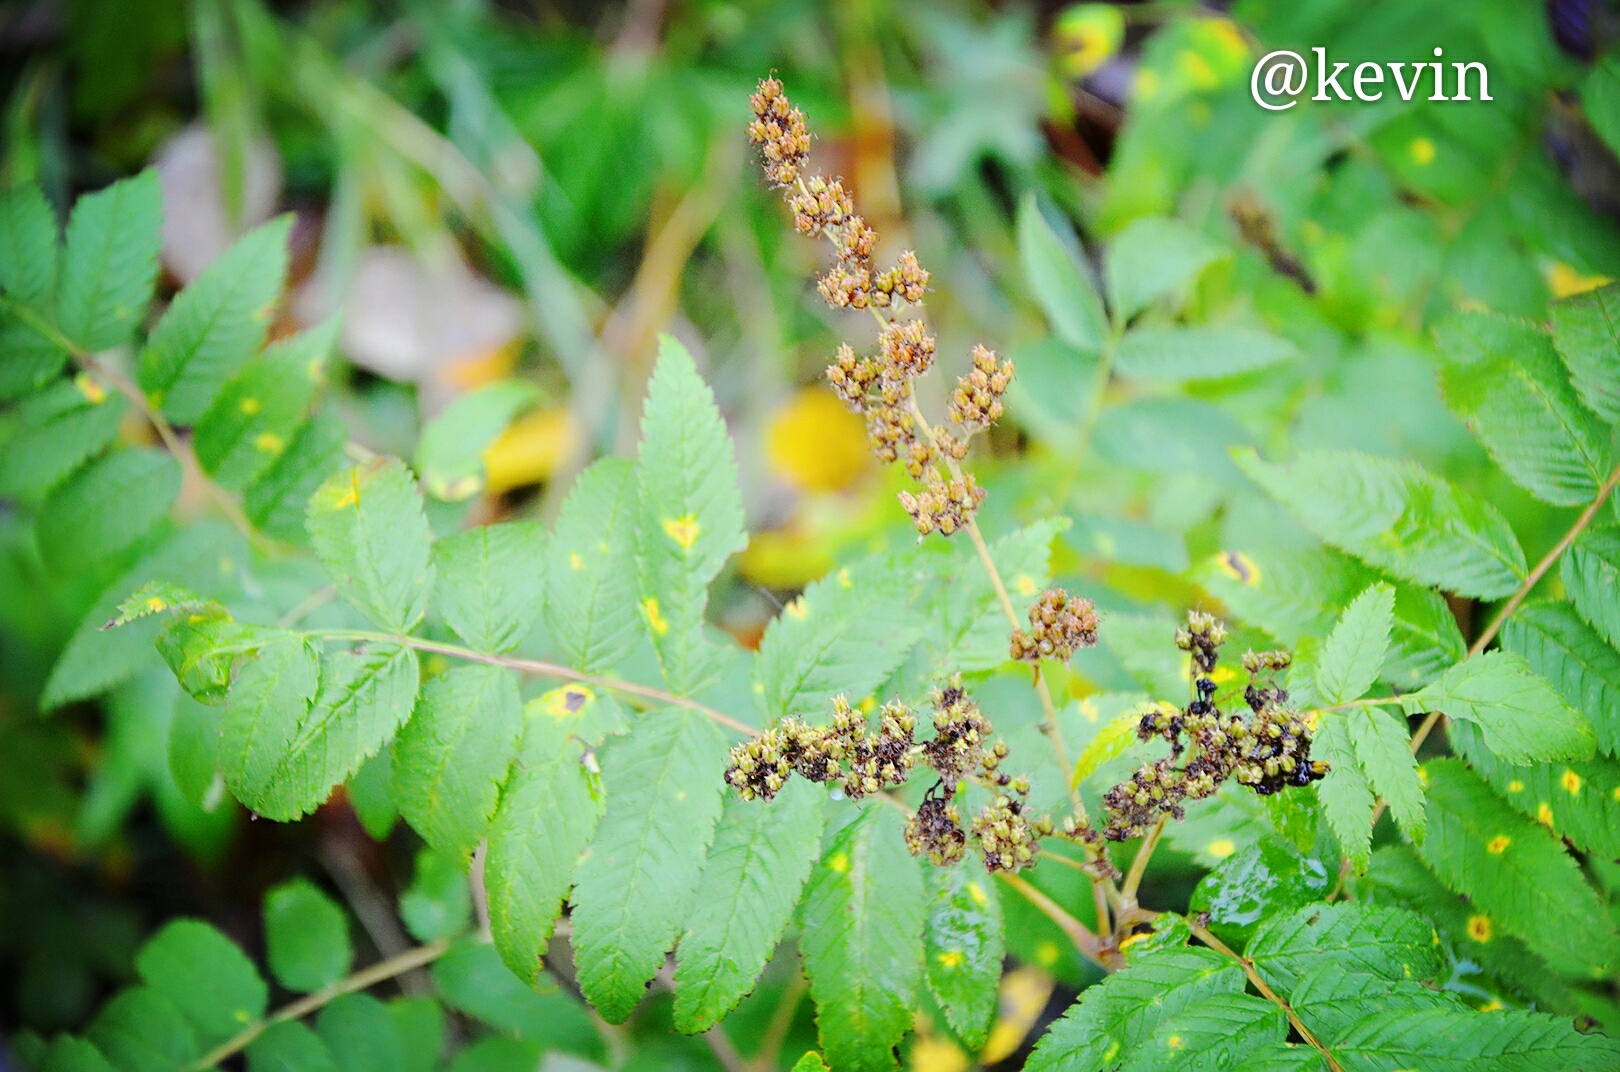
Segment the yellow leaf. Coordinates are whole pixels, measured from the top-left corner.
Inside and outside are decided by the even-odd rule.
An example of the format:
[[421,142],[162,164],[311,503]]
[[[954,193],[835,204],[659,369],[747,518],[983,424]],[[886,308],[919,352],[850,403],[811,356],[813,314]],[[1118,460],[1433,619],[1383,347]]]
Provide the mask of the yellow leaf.
[[515,421],[485,450],[483,455],[488,489],[491,494],[499,494],[512,489],[538,483],[549,477],[573,444],[577,434],[565,407],[532,410]]
[[1073,781],[1077,786],[1108,761],[1122,754],[1136,739],[1136,730],[1144,714],[1151,710],[1175,711],[1174,707],[1162,701],[1155,703],[1142,705],[1113,720],[1102,728],[1087,746],[1076,762]]
[[831,392],[821,387],[808,387],[797,393],[772,419],[767,434],[768,455],[774,471],[806,491],[836,491],[848,488],[860,478],[871,462],[863,420],[845,408]]
[[1021,967],[1007,973],[1001,981],[997,1019],[978,1061],[983,1065],[992,1065],[1015,1053],[1045,1008],[1053,988],[1053,978],[1045,972],[1032,967]]

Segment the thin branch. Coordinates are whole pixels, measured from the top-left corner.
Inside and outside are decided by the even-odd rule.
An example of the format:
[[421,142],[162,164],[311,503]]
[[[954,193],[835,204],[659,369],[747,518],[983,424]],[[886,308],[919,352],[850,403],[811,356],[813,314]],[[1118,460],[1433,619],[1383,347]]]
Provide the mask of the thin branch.
[[752,1072],[774,1072],[786,1036],[791,1029],[804,996],[808,989],[808,984],[802,970],[795,970],[790,976],[780,1000],[761,1037],[761,1044],[758,1052],[751,1063]]
[[1099,937],[1044,893],[1019,875],[1002,872],[998,873],[1001,880],[1021,895],[1059,927],[1082,955],[1107,970],[1114,970],[1119,965],[1103,955]]
[[1125,878],[1120,892],[1127,906],[1135,907],[1136,894],[1149,862],[1166,828],[1169,816],[1164,813],[1142,842],[1134,858],[1130,869]]
[[1321,1053],[1332,1072],[1343,1072],[1342,1067],[1331,1052],[1324,1046],[1301,1020],[1289,1003],[1275,992],[1256,971],[1251,960],[1237,953],[1204,927],[1194,924],[1191,929],[1193,934],[1213,950],[1237,962],[1245,974],[1261,995],[1281,1008],[1289,1021],[1304,1041]]
[[201,1072],[214,1068],[226,1059],[247,1047],[267,1029],[275,1024],[300,1019],[343,995],[367,989],[374,985],[431,963],[451,949],[451,941],[442,939],[407,951],[371,966],[287,1005],[249,1026],[187,1067],[187,1072]]
[[354,630],[324,629],[307,631],[305,635],[333,639],[395,644],[422,651],[489,665],[503,667],[526,673],[580,683],[639,697],[664,705],[682,707],[705,715],[721,725],[749,737],[760,737],[759,730],[695,700],[651,687],[581,672],[562,665],[543,661],[483,653],[456,645],[411,636]]

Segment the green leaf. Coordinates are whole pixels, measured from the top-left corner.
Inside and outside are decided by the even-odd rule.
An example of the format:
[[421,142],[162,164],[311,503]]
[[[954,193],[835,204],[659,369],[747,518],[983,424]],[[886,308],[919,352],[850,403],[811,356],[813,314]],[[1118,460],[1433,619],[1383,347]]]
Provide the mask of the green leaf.
[[894,1049],[911,1026],[913,1006],[921,980],[925,915],[924,888],[919,865],[904,849],[901,818],[890,808],[872,805],[834,837],[812,874],[801,910],[801,947],[814,1001],[821,1050],[839,1072],[894,1069]]
[[821,845],[823,792],[806,782],[793,781],[771,802],[747,802],[728,794],[678,954],[675,978],[675,1023],[677,1030],[696,1034],[719,1022],[751,989],[781,939]]
[[591,851],[579,865],[573,897],[573,941],[580,988],[588,1000],[609,1023],[622,1023],[633,1010],[679,934],[695,903],[705,858],[719,816],[727,752],[725,740],[709,719],[687,709],[665,709],[646,716],[629,736],[610,741],[601,754],[602,779],[607,795],[606,809]]
[[354,993],[340,996],[320,1010],[317,1020],[317,1032],[328,1048],[341,1072],[398,1072],[404,1064],[404,1043],[393,1015],[384,1003],[366,994]]
[[303,878],[296,878],[274,888],[266,895],[263,906],[267,964],[276,981],[290,991],[310,993],[336,982],[348,975],[353,957],[347,919],[342,909],[316,887]]
[[[993,668],[1009,660],[1007,619],[982,563],[969,547],[954,549],[953,571],[931,586],[913,574],[913,587],[934,587],[937,600],[928,607],[931,616],[942,629],[943,636],[931,633],[925,637],[923,650],[931,652],[935,666],[942,674]],[[1031,598],[1045,586],[1049,576],[1053,540],[1070,526],[1066,518],[1045,518],[1001,535],[990,543],[989,553],[1014,600]]]
[[1559,505],[1579,505],[1592,501],[1607,472],[1608,434],[1598,419],[1580,402],[1548,335],[1536,326],[1492,313],[1460,313],[1436,329],[1441,352],[1441,384],[1448,404],[1482,442],[1493,459],[1514,481],[1544,501]]
[[1526,573],[1525,559],[1508,523],[1494,507],[1436,477],[1414,463],[1345,451],[1305,451],[1286,466],[1263,462],[1251,451],[1234,454],[1239,466],[1318,538],[1400,577],[1466,595],[1492,600],[1513,593]]
[[1080,997],[1040,1040],[1026,1065],[1027,1072],[1093,1072],[1098,1069],[1115,1068],[1163,1023],[1188,1007],[1210,996],[1243,993],[1245,982],[1241,967],[1233,960],[1203,948],[1183,947],[1154,951],[1083,991]]
[[434,997],[400,997],[391,1000],[387,1007],[400,1037],[403,1051],[399,1072],[433,1072],[438,1067],[446,1033],[446,1014],[443,1006]]
[[326,1044],[309,1028],[297,1021],[285,1021],[271,1025],[246,1048],[248,1072],[341,1072]]
[[1174,295],[1188,288],[1207,265],[1223,255],[1220,249],[1179,220],[1163,217],[1142,217],[1133,221],[1113,241],[1108,253],[1105,272],[1109,296],[1118,322],[1122,324],[1162,297]]
[[1122,1072],[1224,1072],[1254,1049],[1282,1042],[1289,1032],[1283,1009],[1272,1001],[1242,993],[1219,993],[1195,1002],[1160,1024],[1153,1034],[1135,1050],[1122,1068]]
[[1172,327],[1143,326],[1126,333],[1120,341],[1114,365],[1122,376],[1145,380],[1182,381],[1220,379],[1269,367],[1299,357],[1299,351],[1291,342],[1259,329],[1231,326]]
[[438,605],[448,624],[469,645],[480,652],[503,653],[515,649],[533,630],[540,617],[544,596],[546,549],[544,528],[536,521],[518,521],[495,525],[482,525],[440,540],[432,546]]
[[1330,961],[1307,972],[1289,994],[1289,1000],[1305,1023],[1321,1041],[1331,1043],[1365,1016],[1380,1014],[1389,1017],[1408,1016],[1416,1012],[1437,1008],[1465,1009],[1455,994],[1430,989],[1415,980],[1386,978],[1347,969]]
[[34,497],[45,493],[113,442],[127,406],[122,395],[107,391],[86,375],[71,382],[58,382],[20,405],[16,414],[20,425],[0,447],[0,495],[15,497]]
[[1485,747],[1476,727],[1463,723],[1448,728],[1448,742],[1514,808],[1541,823],[1585,852],[1612,859],[1620,857],[1620,768],[1620,762],[1602,756],[1586,761],[1520,767],[1502,760]]
[[1318,694],[1327,705],[1338,705],[1362,698],[1377,680],[1384,661],[1393,627],[1395,590],[1387,584],[1375,584],[1364,591],[1352,602],[1322,646],[1314,668]]
[[454,938],[467,932],[472,922],[471,889],[461,859],[437,851],[428,845],[417,852],[412,883],[399,900],[399,916],[413,937],[423,942]]
[[167,998],[145,986],[122,990],[104,1006],[85,1030],[85,1036],[116,1066],[125,1072],[145,1072],[149,1070],[171,1070],[184,1065],[199,1055],[200,1047],[194,1032],[179,1009]]
[[1579,970],[1598,978],[1616,962],[1616,941],[1597,898],[1562,845],[1548,830],[1518,814],[1457,759],[1433,760],[1423,766],[1428,797],[1428,835],[1420,852],[1445,885],[1470,898],[1494,925],[1546,956],[1557,971]]
[[1416,760],[1411,751],[1409,730],[1404,719],[1398,720],[1382,709],[1365,707],[1344,712],[1344,721],[1360,767],[1372,789],[1388,803],[1392,815],[1408,838],[1416,842],[1422,842],[1425,828],[1425,805]]
[[[48,1052],[39,1066],[40,1072],[120,1072],[102,1054],[100,1050],[89,1041],[62,1034],[53,1039]],[[22,1060],[29,1060],[27,1053],[20,1053]]]
[[11,400],[44,388],[59,375],[70,354],[56,338],[46,336],[34,327],[19,320],[0,321],[0,400]]
[[458,396],[423,428],[413,460],[427,493],[443,501],[460,502],[478,493],[485,485],[484,452],[517,416],[540,401],[540,390],[527,380],[511,379],[488,384]]
[[0,287],[15,301],[38,312],[47,312],[55,289],[59,254],[58,226],[54,212],[37,186],[29,185],[16,188],[0,196]]
[[1215,404],[1198,398],[1173,397],[1147,397],[1105,408],[1099,416],[1094,439],[1097,450],[1104,459],[1132,469],[1161,474],[1192,474],[1224,483],[1241,483],[1241,475],[1229,457],[1234,449],[1254,443],[1253,435],[1240,423]]
[[[1615,324],[1620,314],[1620,284],[1611,284],[1554,303],[1551,309],[1554,343],[1570,373],[1574,386],[1587,407],[1611,425],[1620,423],[1620,331]],[[1614,117],[1620,121],[1620,109]],[[1619,126],[1613,133],[1620,134]]]
[[861,566],[841,569],[811,584],[766,627],[754,669],[756,682],[762,689],[766,713],[774,719],[787,715],[824,714],[833,696],[842,694],[857,702],[869,695],[898,668],[924,632],[908,606],[907,593],[887,560],[877,559]]
[[251,522],[267,535],[292,542],[302,542],[308,538],[305,527],[306,505],[317,488],[343,465],[347,431],[340,418],[324,412],[317,414],[298,429],[287,446],[244,494],[244,509]]
[[713,677],[715,660],[703,630],[708,585],[729,557],[747,544],[733,445],[707,384],[702,381],[688,352],[671,337],[663,336],[641,423],[637,549],[643,607],[648,633],[667,682],[675,692],[688,695]]
[[293,217],[289,213],[250,231],[219,257],[176,297],[153,328],[136,370],[139,386],[172,422],[190,425],[203,415],[224,385],[262,345],[288,268],[287,241]]
[[1017,242],[1024,275],[1054,332],[1076,348],[1091,352],[1100,351],[1109,335],[1107,315],[1086,270],[1081,267],[1040,210],[1032,193],[1021,201],[1017,216]]
[[178,463],[165,451],[153,448],[129,448],[106,455],[58,487],[42,505],[35,525],[41,556],[53,571],[64,575],[85,568],[85,564],[109,559],[132,545],[167,516],[180,491],[181,473]]
[[393,772],[393,758],[390,749],[382,749],[378,754],[363,762],[345,784],[344,791],[349,803],[367,836],[379,843],[387,841],[399,817],[392,790]]
[[160,185],[156,171],[148,169],[135,176],[113,183],[99,192],[81,197],[74,206],[67,228],[55,304],[57,323],[63,333],[85,352],[99,352],[126,342],[146,315],[157,273],[163,210]]
[[1580,535],[1561,561],[1560,577],[1570,600],[1583,617],[1613,646],[1620,648],[1620,525],[1606,525],[1590,529]]
[[1584,621],[1570,604],[1560,601],[1523,605],[1505,622],[1500,635],[1502,648],[1522,656],[1533,671],[1547,679],[1572,707],[1582,712],[1592,724],[1601,750],[1613,754],[1620,750],[1620,654]]
[[607,1063],[602,1040],[582,1002],[561,991],[550,977],[542,976],[537,989],[525,984],[504,967],[499,956],[489,945],[475,938],[457,944],[433,965],[434,984],[447,1005],[517,1038],[539,1042],[547,1049],[561,1050],[603,1064]]
[[1263,920],[1319,900],[1328,894],[1332,878],[1322,860],[1302,855],[1292,842],[1264,835],[1256,843],[1230,854],[1194,888],[1189,910],[1206,915],[1208,928],[1228,943],[1246,945]]
[[1380,1072],[1396,1068],[1422,1069],[1426,1072],[1468,1072],[1488,1068],[1495,1072],[1582,1072],[1614,1066],[1620,1059],[1620,1044],[1599,1034],[1578,1034],[1569,1021],[1542,1014],[1510,1010],[1483,1013],[1444,1007],[1414,1011],[1398,1016],[1383,1012],[1367,1017],[1334,1037],[1329,1046],[1347,1072]]
[[1403,909],[1351,903],[1329,904],[1317,902],[1263,922],[1244,952],[1267,983],[1283,991],[1292,990],[1308,972],[1328,962],[1347,970],[1394,979],[1428,980],[1434,978],[1443,965],[1433,927],[1421,917]]
[[1592,756],[1595,745],[1593,731],[1580,712],[1569,706],[1547,681],[1532,671],[1523,657],[1510,652],[1496,651],[1477,656],[1453,667],[1441,679],[1407,699],[1411,710],[1436,711],[1480,725],[1490,750],[1514,763],[1555,759],[1583,759]]
[[629,655],[644,632],[638,619],[635,550],[638,492],[635,466],[626,459],[602,458],[582,472],[563,504],[545,557],[546,585],[544,616],[548,631],[573,666],[586,671],[609,669]]
[[200,702],[217,705],[225,701],[233,667],[238,659],[259,649],[279,635],[277,630],[231,622],[221,607],[212,604],[173,619],[157,640],[158,651],[185,691]]
[[181,919],[170,922],[141,949],[134,964],[142,980],[154,992],[166,997],[182,1012],[204,1044],[217,1043],[231,1037],[264,1015],[268,999],[267,986],[242,950],[213,927],[198,920]]
[[1005,943],[998,888],[974,857],[951,866],[929,868],[927,903],[929,915],[924,928],[925,977],[950,1026],[973,1050],[984,1046],[997,1005]]
[[521,749],[501,793],[500,802],[489,833],[486,879],[491,927],[502,962],[521,979],[532,983],[540,971],[542,958],[574,876],[577,861],[590,844],[602,814],[603,802],[598,782],[586,766],[580,747],[569,737],[567,724],[532,704],[526,710]]
[[170,773],[181,796],[204,811],[213,812],[223,798],[224,788],[218,761],[218,734],[219,714],[217,710],[201,704],[188,696],[178,696],[169,729],[166,752]]
[[[335,651],[318,660],[302,640],[279,640],[263,648],[257,659],[246,663],[232,689],[221,727],[221,750],[226,781],[238,799],[258,813],[282,822],[293,819],[316,809],[335,787],[386,744],[409,715],[419,686],[416,654],[409,648],[379,645],[362,652]],[[318,666],[318,687],[311,690],[311,677]]]
[[1366,869],[1369,860],[1372,834],[1371,822],[1375,801],[1374,794],[1358,764],[1345,713],[1330,712],[1322,714],[1313,742],[1313,754],[1330,765],[1329,773],[1316,786],[1318,798],[1325,816],[1344,853],[1359,871]]
[[1148,705],[1141,705],[1130,710],[1100,727],[1076,760],[1072,780],[1074,785],[1080,785],[1105,764],[1123,754],[1128,749],[1138,743],[1136,732]]
[[413,713],[393,744],[393,794],[402,815],[430,845],[465,860],[487,832],[523,730],[522,704],[512,672],[499,667],[463,664],[428,680],[421,690]]
[[791,1072],[830,1072],[825,1062],[816,1051],[807,1051],[793,1066]]
[[398,459],[380,459],[367,465],[354,467],[325,480],[309,501],[306,525],[316,554],[340,593],[378,626],[396,633],[407,633],[423,618],[435,577],[431,557],[431,536],[414,478]]
[[262,355],[252,359],[229,379],[195,425],[192,443],[200,464],[219,484],[233,490],[245,489],[265,474],[288,447],[302,425],[324,376],[324,366],[336,336],[336,319],[268,347]]

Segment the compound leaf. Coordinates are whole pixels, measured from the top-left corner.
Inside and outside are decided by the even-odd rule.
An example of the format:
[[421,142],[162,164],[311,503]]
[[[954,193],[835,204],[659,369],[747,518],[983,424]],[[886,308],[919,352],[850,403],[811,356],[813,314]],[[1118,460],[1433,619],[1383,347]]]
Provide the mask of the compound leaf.
[[55,308],[58,327],[78,348],[94,354],[126,342],[146,315],[157,273],[163,210],[160,185],[156,171],[149,169],[78,199],[69,220],[58,278]]
[[299,1021],[284,1021],[270,1026],[246,1048],[248,1072],[341,1072],[330,1050],[320,1036]]
[[1584,618],[1613,646],[1620,648],[1620,525],[1608,525],[1589,529],[1583,533],[1564,556],[1560,566],[1560,576],[1570,601]]
[[1371,819],[1376,799],[1358,763],[1345,712],[1327,712],[1322,715],[1313,742],[1313,754],[1329,764],[1329,773],[1315,787],[1325,817],[1344,853],[1358,870],[1365,870],[1370,858],[1372,828]]
[[1583,759],[1592,756],[1595,744],[1593,731],[1580,712],[1569,706],[1553,687],[1531,669],[1523,656],[1499,650],[1474,657],[1448,670],[1442,678],[1409,698],[1412,709],[1441,712],[1479,725],[1491,750],[1506,759],[1520,763],[1559,759]]
[[1263,922],[1245,951],[1261,975],[1275,988],[1289,991],[1312,969],[1330,962],[1346,970],[1395,979],[1423,980],[1433,978],[1441,967],[1441,956],[1431,924],[1405,909],[1354,904],[1315,903]]
[[1138,1046],[1122,1067],[1122,1072],[1223,1072],[1253,1050],[1282,1042],[1289,1032],[1283,1010],[1274,1002],[1241,992],[1214,994],[1189,1005],[1160,1024],[1151,1037]]
[[1611,284],[1554,303],[1551,309],[1554,343],[1570,373],[1574,386],[1587,406],[1610,424],[1620,423],[1620,327],[1620,284]]
[[0,288],[19,303],[41,313],[47,311],[56,286],[59,251],[58,227],[55,214],[37,185],[19,186],[0,197]]
[[54,572],[65,573],[114,556],[136,542],[167,516],[180,492],[181,473],[177,461],[165,451],[154,448],[130,448],[110,453],[84,469],[56,489],[44,502],[35,523],[41,555]]
[[545,531],[537,521],[516,521],[501,524],[479,526],[435,542],[432,553],[435,570],[438,607],[453,630],[471,647],[485,653],[510,652],[526,639],[539,620],[544,597]]
[[1165,217],[1142,217],[1132,222],[1113,240],[1106,259],[1105,272],[1109,296],[1119,322],[1123,323],[1162,297],[1172,295],[1190,285],[1207,265],[1222,256],[1221,249],[1180,221]]
[[1175,381],[1208,380],[1231,376],[1266,368],[1297,357],[1300,351],[1291,342],[1263,330],[1233,326],[1203,326],[1199,327],[1139,327],[1126,333],[1120,341],[1115,361],[1119,374],[1133,379]]
[[324,363],[336,338],[336,319],[277,343],[247,363],[229,379],[198,420],[193,432],[193,446],[200,464],[221,485],[236,491],[250,486],[276,462],[300,429],[324,376]]
[[308,539],[305,524],[307,502],[321,483],[342,468],[347,431],[341,419],[328,412],[319,412],[299,428],[285,448],[244,494],[244,509],[250,521],[267,535],[291,542],[302,542]]
[[1404,720],[1397,720],[1380,708],[1360,708],[1346,711],[1344,721],[1359,764],[1373,790],[1386,801],[1395,820],[1411,840],[1420,842],[1424,836],[1425,809],[1416,760],[1410,749],[1409,731]]
[[1386,654],[1394,622],[1395,591],[1390,585],[1380,583],[1368,587],[1347,608],[1332,632],[1322,645],[1314,667],[1318,694],[1327,705],[1337,705],[1358,699],[1366,694],[1378,677]]
[[561,507],[545,560],[546,582],[544,613],[548,631],[574,667],[587,671],[604,670],[623,660],[634,648],[643,631],[638,624],[635,548],[638,490],[635,466],[626,459],[602,458],[582,473]]
[[71,382],[61,381],[24,401],[15,412],[20,425],[0,448],[0,494],[16,497],[42,495],[80,467],[88,459],[102,452],[114,439],[127,406],[122,395],[108,391],[85,374]]
[[1573,708],[1583,713],[1591,721],[1601,751],[1613,754],[1620,749],[1620,654],[1590,627],[1567,601],[1550,601],[1522,606],[1506,621],[1500,634],[1502,647],[1523,657],[1532,670],[1550,682]]

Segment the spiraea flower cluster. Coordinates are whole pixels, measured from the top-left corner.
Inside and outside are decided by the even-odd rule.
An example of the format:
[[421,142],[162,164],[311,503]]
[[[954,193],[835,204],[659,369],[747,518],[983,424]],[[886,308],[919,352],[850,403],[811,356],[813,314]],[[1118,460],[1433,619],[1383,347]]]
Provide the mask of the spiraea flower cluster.
[[921,318],[898,316],[901,307],[921,305],[930,277],[911,250],[901,253],[893,266],[880,270],[873,261],[878,234],[857,211],[844,181],[806,173],[809,138],[802,113],[788,102],[779,81],[767,77],[750,98],[755,117],[749,128],[750,142],[759,149],[766,177],[784,190],[798,232],[830,240],[835,261],[817,283],[824,300],[835,309],[870,309],[883,325],[875,356],[859,356],[849,344],[841,345],[826,373],[829,384],[849,409],[866,415],[869,442],[882,462],[901,462],[921,488],[898,496],[922,536],[936,531],[948,536],[969,524],[986,494],[958,464],[965,456],[971,435],[990,426],[1003,413],[1003,399],[1015,367],[981,345],[973,350],[971,371],[960,378],[949,400],[948,415],[955,427],[930,425],[918,407],[912,383],[934,364],[936,340]]
[[867,733],[865,718],[841,697],[834,698],[832,724],[818,728],[793,717],[785,718],[767,732],[733,748],[725,778],[744,800],[773,799],[794,773],[812,782],[838,784],[852,799],[869,795],[904,783],[914,762],[914,716],[902,705],[894,702],[884,707],[878,733]]
[[1048,657],[1065,663],[1078,649],[1096,646],[1098,636],[1098,616],[1090,600],[1071,595],[1063,588],[1048,588],[1028,611],[1030,631],[1014,630],[1011,635],[1010,654],[1014,660],[1035,662]]
[[1290,786],[1305,786],[1327,774],[1328,764],[1310,759],[1311,734],[1303,718],[1288,706],[1288,692],[1276,683],[1275,674],[1290,665],[1287,652],[1248,653],[1242,662],[1251,679],[1244,693],[1250,716],[1222,713],[1215,700],[1217,687],[1212,677],[1226,636],[1224,625],[1212,616],[1194,611],[1176,638],[1178,646],[1191,655],[1195,697],[1183,710],[1162,702],[1142,710],[1136,736],[1144,742],[1162,737],[1171,748],[1164,759],[1142,764],[1129,778],[1105,793],[1104,839],[1117,842],[1140,836],[1166,816],[1182,819],[1186,802],[1211,797],[1229,777],[1265,796]]

